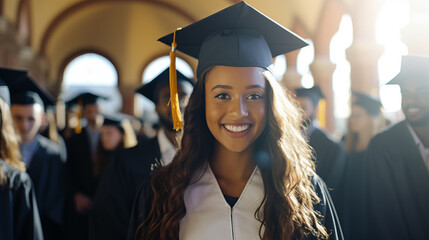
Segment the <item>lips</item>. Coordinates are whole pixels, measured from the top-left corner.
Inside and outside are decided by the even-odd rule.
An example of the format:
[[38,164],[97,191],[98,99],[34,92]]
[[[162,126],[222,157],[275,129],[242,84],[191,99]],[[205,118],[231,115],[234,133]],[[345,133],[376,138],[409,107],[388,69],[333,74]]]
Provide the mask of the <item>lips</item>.
[[246,123],[244,124],[224,124],[222,125],[228,135],[235,138],[243,137],[243,136],[247,135],[251,127],[251,124]]
[[250,125],[248,124],[244,124],[246,125],[224,125],[224,126],[227,130],[235,133],[244,131],[248,129]]

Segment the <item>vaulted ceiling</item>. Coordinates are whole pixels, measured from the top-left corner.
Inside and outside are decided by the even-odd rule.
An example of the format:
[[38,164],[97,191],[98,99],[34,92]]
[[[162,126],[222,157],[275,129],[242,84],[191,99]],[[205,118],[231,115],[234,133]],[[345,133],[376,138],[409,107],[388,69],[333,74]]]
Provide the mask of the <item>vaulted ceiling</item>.
[[[29,37],[28,42],[33,50],[45,57],[49,65],[48,77],[53,81],[61,80],[64,67],[74,57],[85,52],[97,52],[110,59],[118,70],[120,83],[124,86],[132,86],[140,81],[142,72],[145,66],[157,57],[168,54],[169,48],[155,40],[178,27],[187,25],[237,2],[233,0],[212,0],[208,1],[194,0],[41,0],[34,1],[28,0],[3,0],[3,13],[7,20],[13,23],[18,23],[23,10],[29,11]],[[333,0],[247,0],[248,3],[281,24],[291,29],[298,23],[301,29],[300,33],[309,36],[316,35],[316,30],[320,22],[320,17],[326,2]],[[195,67],[195,60],[182,55],[180,56]]]

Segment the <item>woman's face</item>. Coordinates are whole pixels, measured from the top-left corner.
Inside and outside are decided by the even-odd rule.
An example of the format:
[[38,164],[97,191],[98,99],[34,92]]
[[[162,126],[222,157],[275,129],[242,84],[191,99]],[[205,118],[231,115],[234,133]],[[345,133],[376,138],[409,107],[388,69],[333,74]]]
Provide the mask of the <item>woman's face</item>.
[[266,102],[265,79],[262,73],[263,69],[256,67],[238,67],[216,66],[206,75],[205,84],[205,99],[206,119],[208,127],[218,143],[227,149],[234,152],[241,152],[249,148],[261,134],[265,127],[266,123]]
[[370,116],[363,107],[356,105],[352,105],[350,118],[349,119],[349,127],[351,132],[358,133],[364,131],[368,126],[368,121],[369,123],[371,117]]
[[106,151],[111,151],[116,149],[123,139],[123,135],[122,133],[117,127],[113,126],[105,125],[107,126],[102,126],[101,131],[101,142],[103,149],[108,150]]

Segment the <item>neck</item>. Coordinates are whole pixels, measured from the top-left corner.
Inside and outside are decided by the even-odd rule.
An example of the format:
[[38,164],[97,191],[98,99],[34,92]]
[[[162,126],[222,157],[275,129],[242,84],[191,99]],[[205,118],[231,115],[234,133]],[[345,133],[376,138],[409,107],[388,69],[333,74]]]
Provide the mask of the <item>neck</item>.
[[358,134],[358,138],[355,147],[355,151],[365,151],[368,146],[370,139],[371,141],[372,135],[372,134],[366,131]]
[[30,139],[24,140],[23,138],[22,143],[23,144],[29,144],[33,142],[35,140],[36,136],[36,135]]
[[98,130],[98,125],[94,122],[88,122],[88,123],[87,127],[91,129],[92,130]]
[[166,130],[168,129],[163,128],[164,130],[164,132],[168,140],[172,143],[175,148],[177,148],[176,133],[177,132],[171,131]]
[[429,146],[429,127],[428,125],[424,125],[422,126],[412,126],[412,127],[416,133],[420,140],[427,149]]
[[214,150],[214,155],[210,162],[213,172],[218,180],[220,179],[227,182],[238,182],[242,181],[247,182],[251,175],[255,167],[252,156],[253,156],[253,149],[249,149],[242,152],[232,152],[217,143]]

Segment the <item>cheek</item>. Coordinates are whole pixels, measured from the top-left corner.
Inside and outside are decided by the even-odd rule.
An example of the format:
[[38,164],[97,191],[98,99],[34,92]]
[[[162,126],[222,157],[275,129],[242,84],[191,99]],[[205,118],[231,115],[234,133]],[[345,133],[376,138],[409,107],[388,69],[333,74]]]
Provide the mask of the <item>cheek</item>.
[[262,104],[258,106],[255,106],[255,109],[252,111],[255,113],[254,116],[255,119],[258,123],[260,127],[259,131],[260,129],[261,133],[264,129],[266,124],[267,118],[266,109],[265,104]]
[[206,101],[206,121],[208,126],[211,131],[215,128],[218,127],[220,121],[224,113],[224,108],[223,108],[217,104],[211,103]]

